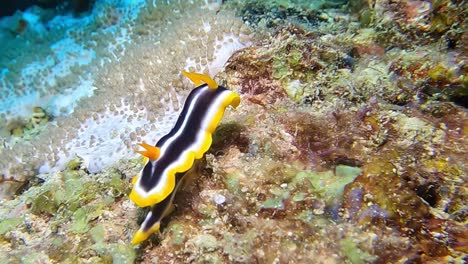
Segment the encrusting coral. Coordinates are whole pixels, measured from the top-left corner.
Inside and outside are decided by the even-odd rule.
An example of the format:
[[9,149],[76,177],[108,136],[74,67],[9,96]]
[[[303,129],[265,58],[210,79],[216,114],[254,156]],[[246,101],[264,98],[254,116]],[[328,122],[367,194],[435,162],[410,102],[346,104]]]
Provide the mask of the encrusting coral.
[[[128,210],[122,198],[128,191],[129,186],[123,179],[125,171],[139,164],[136,160],[127,164],[127,168],[117,168],[109,171],[104,174],[94,175],[88,174],[82,165],[82,160],[76,159],[70,162],[64,171],[48,175],[39,183],[32,185],[17,199],[5,202],[0,209],[2,216],[0,223],[0,258],[1,262],[22,261],[47,262],[104,261],[110,260],[128,262],[135,258],[135,254],[130,245],[120,239],[126,236],[127,225],[125,221],[118,221],[123,217],[127,217],[125,212],[117,213],[114,207],[119,203],[118,207],[124,210]],[[37,249],[31,252],[25,245],[33,245]],[[120,224],[111,223],[111,219],[117,220]],[[74,245],[76,241],[80,241],[78,247]]]
[[[308,1],[260,1],[229,1],[219,10],[199,9],[178,4],[162,6],[179,8],[174,19],[153,8],[142,11],[134,32],[135,43],[126,47],[124,55],[101,72],[97,81],[95,95],[79,105],[68,119],[57,118],[58,128],[50,129],[52,138],[41,136],[50,146],[64,145],[67,153],[81,157],[63,163],[63,171],[39,175],[14,198],[0,203],[0,250],[8,254],[0,258],[20,261],[25,251],[37,261],[74,261],[234,263],[314,263],[384,263],[388,262],[435,263],[462,263],[467,261],[466,157],[468,142],[468,114],[462,99],[466,80],[461,31],[463,17],[448,19],[447,14],[462,14],[467,7],[461,1],[433,1],[431,8],[411,10],[413,4],[425,6],[427,1],[349,1],[348,7],[330,4],[313,5]],[[105,145],[119,153],[129,153],[134,143],[157,135],[152,131],[170,126],[188,87],[179,74],[182,66],[189,70],[215,75],[216,81],[241,95],[241,104],[236,111],[228,111],[213,137],[212,147],[196,168],[197,177],[176,193],[174,213],[161,222],[161,231],[137,247],[130,246],[130,240],[145,212],[136,209],[126,196],[130,190],[131,180],[144,164],[129,154],[106,169],[92,173],[94,166],[100,167],[106,161],[91,161],[90,151],[97,153]],[[250,7],[258,2],[259,11],[271,6],[272,11],[264,16]],[[17,143],[14,153],[27,153],[27,146]],[[228,61],[224,69],[217,65],[220,57]],[[192,26],[183,23],[193,15]],[[10,174],[6,174],[0,181],[7,182]],[[237,17],[232,15],[230,8],[235,8]],[[74,131],[65,131],[62,127],[72,127]],[[108,134],[98,133],[101,126]],[[219,21],[227,18],[229,26]]]

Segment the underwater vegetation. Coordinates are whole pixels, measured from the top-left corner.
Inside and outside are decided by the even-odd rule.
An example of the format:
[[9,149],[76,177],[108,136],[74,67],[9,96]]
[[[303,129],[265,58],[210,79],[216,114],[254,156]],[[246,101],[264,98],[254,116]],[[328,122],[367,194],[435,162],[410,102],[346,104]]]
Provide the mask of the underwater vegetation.
[[[0,259],[2,263],[30,262],[75,262],[80,260],[95,261],[119,261],[129,262],[136,257],[130,244],[111,239],[115,236],[122,237],[126,235],[126,222],[112,223],[104,219],[119,218],[120,216],[114,212],[113,208],[117,202],[123,198],[129,190],[129,186],[123,180],[124,174],[118,170],[111,170],[105,177],[103,174],[91,175],[82,168],[82,160],[76,159],[69,163],[64,171],[44,179],[39,179],[34,183],[16,199],[2,204],[1,213],[3,218],[0,222],[0,230],[2,245],[2,252]],[[34,247],[35,251],[31,254],[29,247]],[[133,166],[139,163],[134,161]],[[45,243],[45,238],[49,243]]]
[[[12,48],[2,51],[6,56],[0,65],[9,69],[2,72],[0,144],[0,263],[73,263],[312,263],[406,263],[464,263],[468,261],[467,201],[468,197],[467,169],[468,135],[466,45],[468,39],[465,16],[468,6],[464,1],[452,0],[416,1],[359,0],[341,1],[242,1],[137,1],[125,7],[124,1],[96,1],[67,27],[51,27],[46,35],[39,34],[36,27],[26,27],[11,20],[0,24],[1,36],[16,36],[6,47],[28,38],[42,48],[35,56],[19,55]],[[136,155],[136,143],[154,143],[172,128],[192,86],[180,73],[184,70],[212,76],[216,82],[240,95],[241,102],[235,111],[227,111],[213,135],[211,147],[193,168],[193,174],[173,197],[174,210],[161,221],[159,231],[137,246],[131,245],[132,237],[149,212],[148,208],[138,208],[128,197],[145,162]],[[42,21],[53,18],[52,11],[37,11]],[[37,61],[48,62],[47,56],[53,60],[47,67],[32,67]],[[86,60],[77,60],[76,51],[86,51]],[[14,56],[17,64],[7,66]],[[24,87],[12,91],[4,87]],[[67,97],[66,105],[57,103]],[[78,47],[73,52],[64,47]]]

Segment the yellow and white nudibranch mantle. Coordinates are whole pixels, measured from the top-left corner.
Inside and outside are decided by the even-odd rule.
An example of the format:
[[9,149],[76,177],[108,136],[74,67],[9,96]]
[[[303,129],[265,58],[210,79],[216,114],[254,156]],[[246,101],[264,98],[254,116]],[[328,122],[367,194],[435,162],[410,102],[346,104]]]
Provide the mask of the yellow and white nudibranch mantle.
[[138,152],[146,157],[147,161],[140,174],[132,180],[133,188],[129,196],[131,200],[141,207],[152,206],[151,210],[148,214],[133,238],[132,243],[137,244],[145,240],[153,233],[158,231],[161,219],[170,213],[173,199],[177,190],[180,186],[186,172],[190,170],[196,159],[200,159],[210,147],[212,142],[212,135],[223,116],[226,108],[230,106],[236,108],[240,102],[239,95],[218,84],[208,76],[196,73],[183,72],[197,87],[190,92],[184,104],[183,108],[175,125],[169,133],[161,138],[155,146],[144,143],[140,144],[145,150]]

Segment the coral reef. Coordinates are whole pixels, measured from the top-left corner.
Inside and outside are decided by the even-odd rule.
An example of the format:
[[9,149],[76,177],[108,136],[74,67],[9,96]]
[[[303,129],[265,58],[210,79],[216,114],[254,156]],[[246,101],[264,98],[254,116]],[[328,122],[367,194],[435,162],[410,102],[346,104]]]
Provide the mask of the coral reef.
[[[160,4],[156,7],[151,4],[134,19],[138,25],[125,25],[132,28],[132,33],[119,39],[122,31],[112,32],[126,21],[116,24],[105,22],[99,23],[99,30],[106,38],[93,37],[84,41],[91,45],[90,60],[82,65],[69,66],[74,63],[73,58],[63,60],[61,72],[67,72],[68,68],[72,72],[65,76],[67,82],[53,85],[62,88],[77,82],[77,90],[63,92],[41,86],[41,80],[37,86],[50,93],[58,92],[57,98],[43,103],[52,108],[50,112],[56,116],[55,121],[47,127],[48,133],[39,135],[35,140],[10,143],[2,150],[4,157],[0,162],[1,173],[7,178],[13,178],[18,181],[26,181],[29,176],[21,174],[20,171],[43,172],[62,168],[70,159],[76,156],[83,158],[90,172],[96,172],[122,158],[134,155],[133,146],[144,140],[151,142],[165,134],[170,128],[179,108],[179,100],[186,94],[180,73],[182,69],[216,74],[234,51],[248,44],[249,32],[238,19],[228,12],[221,12],[199,3],[183,4],[172,3]],[[111,3],[96,4],[96,8],[106,9],[101,14],[105,20],[108,12],[131,12],[121,17],[132,17],[132,10],[123,10]],[[75,80],[78,75],[73,72],[90,71],[105,63],[105,68],[92,75],[90,80]],[[15,192],[15,188],[2,184],[1,197],[10,196]],[[65,41],[59,41],[59,46],[73,46],[76,30],[68,31],[72,38]],[[19,164],[14,161],[18,158],[32,160],[25,164]],[[71,101],[77,97],[86,98],[79,103]],[[185,19],[195,20],[190,26],[186,25]],[[114,42],[106,43],[112,37],[116,38]],[[32,150],[38,154],[29,158]],[[143,36],[140,32],[152,32]],[[89,30],[86,26],[81,30]],[[56,79],[62,79],[60,74]]]
[[[468,113],[466,106],[466,52],[465,13],[468,7],[463,1],[338,1],[231,1],[221,4],[191,3],[149,1],[136,4],[147,7],[135,13],[114,3],[95,2],[100,13],[90,12],[100,24],[68,32],[75,38],[85,38],[89,28],[108,34],[106,39],[87,43],[95,56],[88,66],[69,68],[77,72],[96,69],[85,86],[93,88],[90,96],[58,114],[42,104],[21,119],[4,114],[2,119],[23,129],[29,117],[39,133],[2,130],[0,193],[5,200],[0,201],[0,262],[21,262],[26,254],[36,262],[245,263],[347,263],[463,263],[468,261],[467,230],[467,189]],[[228,111],[213,137],[212,148],[197,167],[196,174],[177,194],[174,201],[175,211],[161,222],[161,231],[137,247],[130,246],[131,237],[147,211],[135,207],[127,197],[132,179],[144,164],[132,153],[135,142],[153,143],[170,128],[189,86],[179,75],[182,69],[211,74],[220,83],[241,95],[241,104],[236,111]],[[123,22],[127,20],[125,38],[103,45]]]
[[[125,238],[130,235],[127,231],[130,223],[119,220],[128,216],[135,209],[126,199],[122,199],[129,190],[129,184],[124,180],[126,171],[131,170],[140,163],[136,161],[128,163],[126,167],[116,168],[105,173],[97,175],[88,174],[82,165],[82,160],[76,159],[67,164],[67,169],[59,173],[47,175],[42,175],[41,182],[31,186],[17,199],[2,203],[1,209],[2,219],[0,223],[0,252],[0,262],[6,263],[30,261],[31,262],[81,262],[110,261],[130,263],[135,257],[135,252]],[[36,248],[31,253],[31,247]]]

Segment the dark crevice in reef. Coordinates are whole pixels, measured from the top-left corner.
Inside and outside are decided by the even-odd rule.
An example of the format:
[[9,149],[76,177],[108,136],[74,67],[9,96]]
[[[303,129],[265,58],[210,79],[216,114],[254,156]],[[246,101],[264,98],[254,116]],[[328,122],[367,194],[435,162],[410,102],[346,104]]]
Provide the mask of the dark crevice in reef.
[[[321,22],[325,21],[320,15],[321,11],[306,8],[299,5],[279,5],[275,3],[267,1],[263,2],[255,1],[250,3],[246,3],[241,6],[236,7],[238,15],[242,17],[243,20],[251,25],[258,25],[263,23],[268,28],[275,28],[284,24],[285,21],[296,24],[307,26],[314,26]],[[322,8],[330,8],[330,6],[325,6]]]
[[37,6],[42,8],[51,9],[55,9],[62,10],[66,12],[73,12],[75,15],[84,12],[89,11],[92,7],[95,1],[96,0],[28,0],[20,1],[4,0],[0,2],[0,18],[5,16],[9,16],[13,15],[17,11],[23,11],[33,6]]

